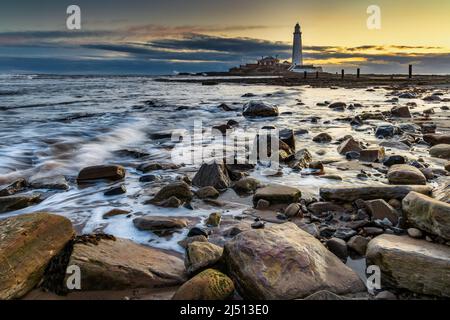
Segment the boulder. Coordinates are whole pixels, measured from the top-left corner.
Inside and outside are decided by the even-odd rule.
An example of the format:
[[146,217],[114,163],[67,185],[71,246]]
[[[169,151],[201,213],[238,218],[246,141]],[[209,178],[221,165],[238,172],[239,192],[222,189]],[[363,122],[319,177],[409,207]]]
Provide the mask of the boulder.
[[256,192],[253,197],[253,202],[256,207],[257,202],[262,199],[268,201],[271,205],[276,204],[288,204],[298,202],[301,196],[301,191],[296,188],[291,187],[282,185],[272,184],[262,188],[259,188]]
[[354,235],[356,236],[351,237],[347,243],[347,246],[354,251],[360,255],[363,256],[365,255],[367,247],[369,241],[365,237],[358,235]]
[[426,185],[426,178],[420,170],[413,166],[405,164],[400,164],[398,165],[394,165],[390,167],[387,174],[387,178],[390,184],[401,185]]
[[229,277],[217,270],[213,269],[208,269],[203,271],[182,285],[176,292],[172,298],[172,300],[226,300],[232,296],[235,288],[233,282]]
[[81,290],[120,290],[138,288],[157,288],[173,286],[183,283],[186,279],[183,260],[160,250],[140,245],[126,239],[118,238],[114,240],[108,240],[102,239],[97,244],[89,243],[75,243],[73,250],[68,266],[77,265],[81,271]]
[[412,117],[409,109],[408,106],[394,106],[391,110],[391,112],[392,116],[396,117],[405,118],[410,118]]
[[279,131],[279,136],[280,140],[288,145],[291,150],[295,151],[296,146],[295,145],[295,138],[293,129],[283,129]]
[[103,219],[107,219],[111,217],[113,217],[119,215],[125,215],[130,214],[130,211],[116,208],[112,209],[103,214]]
[[224,249],[224,259],[227,264],[229,273],[238,285],[238,289],[244,298],[251,299],[289,299],[302,298],[321,290],[328,290],[337,294],[343,294],[364,291],[365,287],[357,274],[348,267],[342,263],[340,259],[330,252],[316,239],[292,223],[288,222],[283,224],[275,225],[261,229],[242,232],[226,243]]
[[159,203],[170,198],[171,197],[175,197],[183,201],[190,202],[193,196],[191,191],[189,185],[184,182],[176,182],[165,186],[160,189],[154,197],[154,198],[149,201],[149,203]]
[[303,216],[303,213],[301,209],[301,205],[297,203],[291,203],[284,211],[285,216],[289,218],[300,216],[300,217]]
[[328,105],[328,106],[330,109],[342,111],[345,110],[346,106],[346,103],[340,102],[335,102]]
[[219,191],[215,188],[211,186],[207,186],[199,189],[195,192],[198,198],[203,199],[212,198],[216,199],[219,195]]
[[114,196],[124,194],[127,192],[126,186],[123,184],[120,185],[116,187],[113,187],[105,191],[104,194],[106,196]]
[[313,137],[313,141],[317,143],[328,143],[332,141],[332,137],[327,133],[321,133]]
[[430,148],[429,152],[431,157],[446,159],[446,160],[450,160],[450,144],[439,144]]
[[279,112],[278,107],[266,104],[262,102],[250,101],[244,105],[243,115],[247,117],[274,117],[279,115]]
[[365,201],[366,207],[368,211],[372,216],[372,220],[373,220],[380,219],[378,220],[388,219],[394,226],[397,225],[399,215],[395,209],[384,200],[382,199],[377,199],[375,200],[371,200]]
[[383,164],[384,165],[389,167],[398,164],[405,164],[406,162],[406,160],[404,156],[397,155],[393,155],[384,159]]
[[450,204],[437,200],[415,192],[411,192],[402,200],[403,212],[405,211],[408,222],[413,226],[422,230],[439,236],[450,241]]
[[39,194],[31,194],[29,195],[16,195],[0,197],[0,213],[17,210],[27,207],[40,202],[41,198]]
[[360,153],[359,160],[365,162],[380,162],[385,156],[385,150],[382,146],[378,148],[372,148],[361,150]]
[[164,216],[146,216],[142,217],[134,218],[133,223],[137,229],[142,230],[157,232],[166,232],[175,231],[179,229],[182,229],[188,226],[188,220],[183,218]]
[[79,173],[77,178],[77,182],[80,183],[89,181],[94,180],[119,180],[125,178],[125,170],[122,166],[114,165],[97,165],[99,166],[94,166],[83,168]]
[[428,195],[430,195],[432,190],[430,186],[412,185],[408,186],[404,185],[375,185],[371,186],[362,185],[358,186],[325,186],[320,188],[320,196],[327,201],[336,201],[351,202],[359,199],[366,200],[383,199],[388,200],[393,199],[403,199],[409,192],[413,191]]
[[423,237],[423,232],[420,230],[416,228],[409,228],[408,227],[407,232],[410,237],[419,239]]
[[405,289],[416,293],[450,298],[450,288],[448,280],[450,277],[450,249],[448,246],[427,242],[429,241],[414,239],[408,236],[398,236],[385,234],[375,238],[369,242],[366,255],[367,259],[367,265],[375,265],[379,266],[382,273],[381,278],[382,286]]
[[208,242],[208,240],[206,236],[202,235],[198,235],[196,236],[186,237],[186,238],[178,242],[179,245],[185,249],[186,249],[189,244],[195,242]]
[[289,164],[290,167],[295,170],[301,170],[309,167],[309,164],[313,161],[312,156],[308,150],[306,149],[302,149],[298,151],[297,151],[294,156],[294,160],[290,163]]
[[445,170],[448,172],[450,172],[450,161],[448,161],[444,166]]
[[440,144],[450,144],[450,134],[424,134],[423,137],[424,140],[432,146]]
[[203,163],[202,165],[194,177],[192,181],[193,185],[198,187],[202,187],[211,186],[219,190],[227,189],[231,185],[231,181],[229,177],[228,172],[225,167],[224,163],[218,163],[214,161],[210,163]]
[[42,189],[61,190],[65,190],[69,189],[69,185],[65,177],[63,176],[58,176],[54,177],[46,177],[35,179],[29,182],[30,187],[31,187],[35,189]]
[[186,269],[189,274],[193,274],[202,269],[213,266],[219,261],[221,257],[223,252],[222,248],[214,244],[207,242],[196,241],[188,244],[186,249],[185,264]]
[[143,173],[147,173],[152,171],[161,170],[166,170],[175,169],[179,168],[179,165],[174,164],[170,163],[161,163],[149,162],[151,163],[146,163],[142,164],[137,167],[137,170],[143,172]]
[[9,196],[14,195],[14,194],[19,192],[22,191],[27,188],[28,184],[26,180],[24,179],[18,179],[3,189],[0,190],[0,197]]
[[378,138],[391,138],[395,136],[393,135],[397,135],[400,133],[399,128],[389,124],[387,125],[382,125],[378,126],[376,130],[375,135]]
[[67,218],[47,213],[34,213],[30,214],[24,214],[9,218],[0,221],[0,300],[20,298],[32,289],[40,282],[45,270],[51,259],[59,253],[74,236],[74,232],[71,222]]
[[217,212],[214,212],[210,214],[206,220],[205,223],[207,226],[216,227],[220,225],[221,218],[221,214]]
[[348,255],[347,246],[346,242],[342,239],[338,238],[332,238],[328,240],[327,239],[326,245],[328,249],[338,257],[343,260],[346,260]]
[[236,182],[233,186],[233,188],[237,193],[242,194],[246,194],[253,193],[258,188],[262,185],[261,184],[257,179],[249,177],[246,177]]
[[360,153],[362,149],[360,143],[357,141],[352,137],[348,138],[350,139],[347,139],[340,144],[337,150],[340,154],[344,155],[348,152],[352,152],[351,151]]

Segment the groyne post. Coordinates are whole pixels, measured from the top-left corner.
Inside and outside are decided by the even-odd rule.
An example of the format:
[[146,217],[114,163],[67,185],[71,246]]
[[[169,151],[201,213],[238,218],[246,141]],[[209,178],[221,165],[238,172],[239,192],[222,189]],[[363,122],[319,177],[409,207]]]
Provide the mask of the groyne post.
[[357,68],[357,78],[360,78],[360,68]]
[[409,76],[408,76],[410,80],[412,77],[412,66],[410,63],[409,68]]
[[341,71],[341,78],[344,79],[344,74],[345,72],[343,68]]

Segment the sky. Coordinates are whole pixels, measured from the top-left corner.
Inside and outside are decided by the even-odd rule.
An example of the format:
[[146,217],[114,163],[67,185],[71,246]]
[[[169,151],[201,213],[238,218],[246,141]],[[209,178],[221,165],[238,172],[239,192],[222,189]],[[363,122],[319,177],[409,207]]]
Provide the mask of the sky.
[[[345,69],[349,73],[355,72],[358,67],[365,73],[406,73],[408,64],[413,64],[416,73],[450,74],[450,0],[309,0],[158,0],[2,0],[0,4],[0,73],[113,74],[171,74],[179,72],[225,71],[236,65],[253,62],[262,56],[274,55],[284,60],[291,60],[293,26],[299,21],[302,27],[303,45],[305,63],[323,66],[325,71],[336,72]],[[81,30],[69,30],[66,25],[67,7],[75,4],[81,8]],[[373,14],[366,12],[370,5],[376,5],[380,10],[380,29],[367,28],[367,20]]]

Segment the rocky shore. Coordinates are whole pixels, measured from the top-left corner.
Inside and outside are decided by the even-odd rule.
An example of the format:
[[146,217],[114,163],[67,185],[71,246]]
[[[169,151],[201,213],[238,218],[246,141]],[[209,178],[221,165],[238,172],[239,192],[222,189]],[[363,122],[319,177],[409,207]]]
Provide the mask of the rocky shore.
[[[308,131],[289,127],[280,128],[278,157],[281,165],[280,170],[264,175],[256,174],[262,165],[228,163],[222,159],[206,162],[192,171],[168,161],[144,161],[146,155],[129,149],[120,152],[141,161],[133,170],[142,185],[142,191],[132,194],[150,211],[154,208],[192,211],[191,215],[135,214],[120,206],[102,214],[103,221],[125,216],[138,232],[153,234],[163,240],[182,234],[183,238],[178,242],[181,252],[153,247],[105,233],[79,234],[71,221],[57,212],[40,212],[12,215],[0,220],[0,299],[65,298],[82,298],[102,291],[100,298],[202,300],[247,299],[450,299],[450,122],[448,89],[403,86],[389,87],[387,99],[391,109],[380,111],[378,106],[367,106],[347,101],[322,101],[320,105],[337,116],[332,119],[322,119],[317,115],[302,120],[309,123],[321,122],[320,131],[301,139]],[[107,183],[108,188],[102,191],[104,197],[119,197],[131,192],[125,187],[131,171],[120,164],[98,164],[81,169],[74,179],[58,176],[29,181],[21,178],[0,187],[0,214],[33,207],[46,199],[47,194],[36,192],[45,189],[62,195],[70,189]],[[230,130],[245,122],[258,121],[269,128],[277,117],[287,116],[276,106],[252,99],[236,111],[236,106],[220,105],[220,113],[239,112],[239,123],[217,124],[218,128]],[[287,172],[296,174],[297,180],[318,179],[327,181],[314,193],[308,188],[280,181]],[[382,286],[368,289],[367,266],[378,266]],[[73,265],[80,269],[80,288],[67,287],[73,279],[68,271]],[[331,120],[345,124],[349,131],[340,137],[335,134]],[[161,179],[160,174],[166,171],[179,173],[174,180]],[[196,210],[206,208],[212,211],[207,217],[195,216]],[[339,172],[354,175],[352,183],[347,183]],[[425,109],[410,99],[419,99],[429,107]],[[304,139],[318,148],[303,148]],[[353,266],[355,261],[362,263],[362,272]],[[351,109],[352,117],[339,115]],[[337,156],[329,157],[326,150],[333,150]]]

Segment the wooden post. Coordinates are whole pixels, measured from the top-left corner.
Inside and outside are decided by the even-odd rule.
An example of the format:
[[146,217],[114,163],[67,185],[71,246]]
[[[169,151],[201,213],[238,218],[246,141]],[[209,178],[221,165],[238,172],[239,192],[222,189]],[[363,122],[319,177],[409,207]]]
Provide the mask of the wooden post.
[[341,78],[344,79],[344,69],[342,69],[341,72]]
[[316,71],[316,79],[320,78],[319,77],[319,73],[320,72]]
[[409,79],[413,78],[412,77],[412,66],[410,63],[409,68]]
[[357,78],[360,78],[360,68],[357,68]]
[[307,71],[304,71],[304,79],[308,78],[307,77]]

